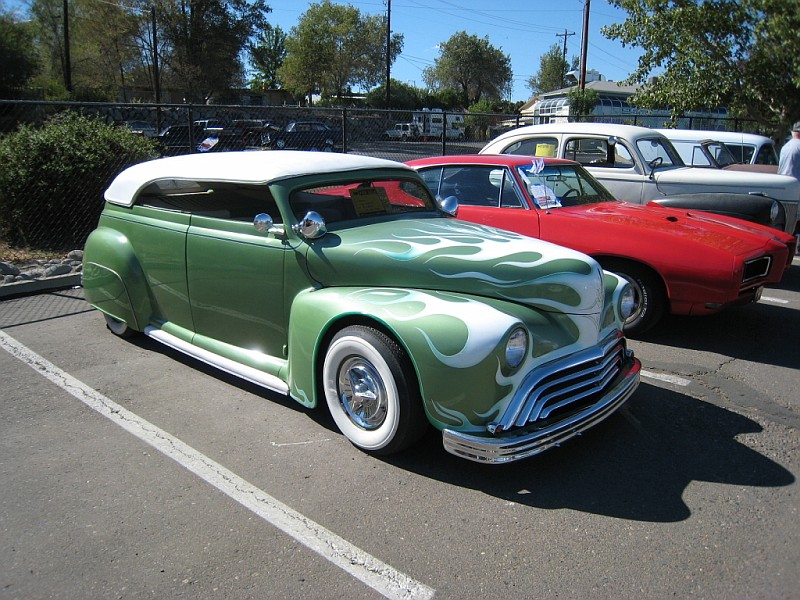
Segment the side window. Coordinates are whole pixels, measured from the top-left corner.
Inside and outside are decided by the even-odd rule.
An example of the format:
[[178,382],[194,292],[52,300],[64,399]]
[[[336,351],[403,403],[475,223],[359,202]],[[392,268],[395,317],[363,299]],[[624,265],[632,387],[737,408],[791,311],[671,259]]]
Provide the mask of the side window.
[[511,145],[502,152],[504,154],[525,155],[545,157],[558,157],[558,140],[554,137],[539,137],[537,138],[530,138],[519,141]]
[[760,148],[756,157],[755,164],[766,165],[778,165],[777,154],[773,145],[771,144],[765,144]]
[[612,165],[608,160],[608,143],[607,139],[589,138],[572,138],[565,145],[564,157],[582,164],[594,167],[617,168],[630,168],[635,165],[631,154],[625,145],[618,141],[614,146],[614,161]]
[[441,193],[444,197],[451,195],[457,196],[460,205],[469,206],[496,207],[520,207],[521,203],[514,190],[510,174],[506,169],[489,166],[466,166],[462,167],[450,167],[443,169]]
[[207,217],[235,220],[250,221],[259,213],[267,213],[277,222],[281,221],[278,207],[266,186],[248,186],[214,182],[200,182],[168,180],[152,184],[142,191],[136,201],[137,205]]

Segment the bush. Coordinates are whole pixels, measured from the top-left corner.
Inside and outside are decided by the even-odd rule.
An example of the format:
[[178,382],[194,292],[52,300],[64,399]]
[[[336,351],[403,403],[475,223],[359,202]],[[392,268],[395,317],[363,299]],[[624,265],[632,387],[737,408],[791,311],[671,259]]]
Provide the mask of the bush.
[[57,116],[40,128],[24,125],[15,133],[0,138],[0,237],[13,246],[25,246],[38,249],[67,250],[82,248],[88,235],[96,225],[103,206],[103,193],[115,175],[127,166],[158,156],[155,143],[131,132],[127,128],[108,125],[102,121],[67,112]]

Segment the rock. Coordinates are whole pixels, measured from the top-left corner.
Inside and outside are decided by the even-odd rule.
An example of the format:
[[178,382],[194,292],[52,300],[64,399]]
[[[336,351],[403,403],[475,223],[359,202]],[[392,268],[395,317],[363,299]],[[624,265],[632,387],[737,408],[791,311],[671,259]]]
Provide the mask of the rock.
[[10,263],[4,262],[0,262],[0,274],[4,275],[10,275],[14,276],[19,274],[21,270],[14,265]]
[[51,277],[55,276],[68,274],[72,271],[72,267],[67,264],[62,264],[57,264],[48,265],[45,269],[44,272],[44,277]]

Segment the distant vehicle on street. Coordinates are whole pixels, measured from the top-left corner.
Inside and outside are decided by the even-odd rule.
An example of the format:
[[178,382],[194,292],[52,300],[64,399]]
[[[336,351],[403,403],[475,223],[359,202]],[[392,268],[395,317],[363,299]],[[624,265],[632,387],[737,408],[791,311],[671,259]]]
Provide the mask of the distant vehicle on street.
[[292,121],[280,130],[267,132],[262,140],[267,147],[280,150],[302,150],[332,152],[342,150],[343,138],[341,129],[332,127],[324,123],[316,121]]
[[390,129],[385,132],[385,138],[389,140],[398,140],[405,141],[419,139],[421,132],[417,124],[413,122],[407,122],[405,123],[397,123],[394,128]]
[[464,115],[459,113],[446,113],[440,109],[431,109],[423,108],[422,110],[414,112],[412,116],[414,122],[417,126],[423,138],[441,138],[443,131],[447,139],[464,139]]
[[133,121],[126,121],[122,124],[127,127],[131,132],[147,137],[152,138],[157,137],[158,133],[154,125],[146,121],[135,120]]

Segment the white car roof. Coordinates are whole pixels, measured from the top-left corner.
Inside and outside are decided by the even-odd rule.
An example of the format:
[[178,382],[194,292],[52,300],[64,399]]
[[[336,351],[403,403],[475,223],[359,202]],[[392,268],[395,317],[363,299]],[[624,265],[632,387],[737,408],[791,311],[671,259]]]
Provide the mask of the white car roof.
[[660,133],[671,139],[679,140],[696,141],[712,140],[721,142],[740,143],[751,143],[757,145],[774,142],[768,137],[750,133],[724,131],[706,130],[670,129],[655,129]]
[[611,123],[553,122],[555,123],[523,126],[504,133],[488,143],[480,153],[496,153],[496,144],[512,140],[521,137],[529,137],[537,135],[585,134],[589,135],[616,136],[630,140],[634,140],[644,137],[664,137],[653,129],[644,127]]
[[275,150],[271,151],[249,151],[194,154],[157,159],[133,165],[118,174],[104,194],[107,202],[124,206],[131,206],[140,191],[147,186],[159,180],[241,183],[248,184],[265,184],[292,177],[322,173],[335,173],[359,169],[390,168],[415,172],[410,167],[394,161],[350,154]]

